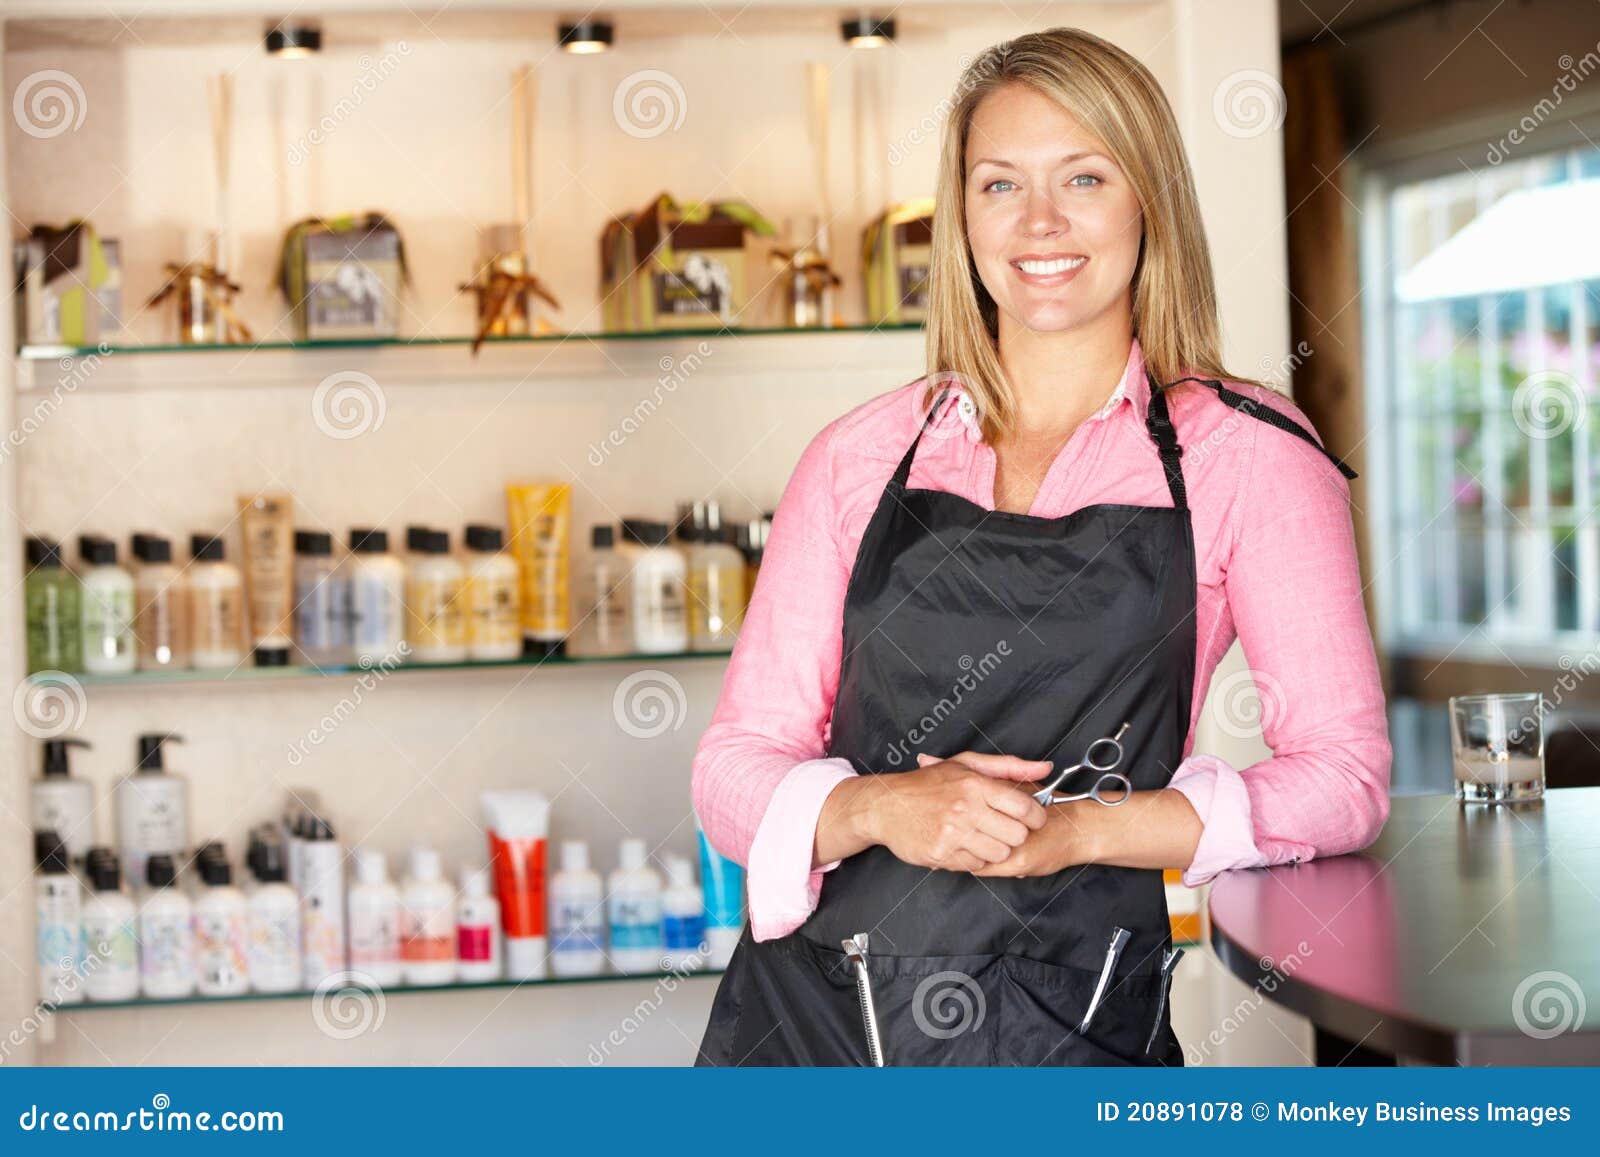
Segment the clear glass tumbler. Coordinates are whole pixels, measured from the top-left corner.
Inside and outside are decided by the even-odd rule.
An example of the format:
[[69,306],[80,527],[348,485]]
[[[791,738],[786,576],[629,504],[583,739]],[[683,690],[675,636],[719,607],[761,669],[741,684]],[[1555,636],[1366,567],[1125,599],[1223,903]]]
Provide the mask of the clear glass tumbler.
[[1487,694],[1451,697],[1449,707],[1456,797],[1468,803],[1516,803],[1542,799],[1545,783],[1543,713],[1544,700],[1539,693]]

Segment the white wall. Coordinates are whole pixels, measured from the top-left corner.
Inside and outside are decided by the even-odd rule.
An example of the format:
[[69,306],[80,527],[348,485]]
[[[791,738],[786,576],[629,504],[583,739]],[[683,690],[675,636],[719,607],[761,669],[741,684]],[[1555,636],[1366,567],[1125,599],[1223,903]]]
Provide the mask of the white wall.
[[[1025,22],[1007,8],[900,7],[901,48],[875,62],[890,81],[887,141],[901,143],[903,163],[857,170],[850,162],[857,61],[844,55],[831,12],[738,17],[729,33],[702,14],[620,27],[659,30],[598,61],[548,56],[549,20],[502,13],[491,22],[362,21],[329,28],[330,51],[307,68],[269,63],[254,42],[255,22],[219,23],[204,44],[173,43],[164,25],[108,46],[73,47],[34,25],[7,26],[6,87],[43,68],[64,69],[82,82],[89,114],[78,132],[39,140],[7,122],[7,206],[23,223],[89,215],[104,234],[123,238],[130,308],[213,213],[203,77],[233,68],[237,118],[232,211],[245,314],[260,337],[272,337],[281,307],[267,287],[282,225],[301,213],[386,208],[404,229],[416,280],[406,331],[455,335],[468,327],[471,309],[452,289],[470,270],[479,228],[509,211],[507,74],[518,62],[541,61],[535,250],[572,329],[597,328],[595,251],[602,221],[666,189],[685,197],[743,196],[775,218],[808,211],[800,60],[823,59],[836,66],[833,185],[847,316],[856,317],[854,253],[861,223],[882,200],[931,193],[936,140],[915,143],[916,126],[937,113],[964,55],[1026,29],[1074,22],[1114,38],[1147,61],[1168,88],[1192,153],[1219,273],[1229,357],[1247,374],[1287,352],[1280,149],[1276,133],[1241,141],[1220,130],[1210,111],[1217,84],[1240,69],[1277,70],[1271,0],[1169,3],[1043,7]],[[153,529],[179,535],[224,524],[237,491],[281,482],[295,490],[303,525],[500,521],[503,482],[520,474],[573,476],[579,528],[624,513],[668,514],[675,499],[715,495],[739,517],[773,505],[805,441],[842,410],[921,372],[920,334],[722,340],[666,406],[598,467],[586,453],[651,391],[661,356],[682,356],[686,342],[491,349],[475,367],[463,349],[113,357],[6,461],[0,491],[12,512],[3,546],[8,686],[22,674],[17,608],[22,534]],[[669,666],[688,704],[680,728],[648,742],[626,736],[612,718],[612,694],[629,667],[392,676],[298,768],[286,751],[352,689],[340,678],[260,685],[90,688],[79,769],[103,795],[130,766],[138,731],[173,728],[189,736],[170,761],[191,778],[196,837],[218,833],[237,849],[244,829],[276,812],[285,786],[314,785],[346,836],[399,852],[413,837],[434,840],[451,861],[484,855],[475,800],[485,785],[533,784],[555,796],[557,834],[590,837],[605,868],[624,833],[685,853],[693,847],[686,773],[716,700],[723,665],[711,660]],[[323,1031],[301,1002],[68,1014],[38,1058],[49,1063],[587,1063],[588,1050],[631,1015],[641,1023],[613,1059],[678,1064],[693,1054],[713,985],[698,978],[659,999],[659,1015],[637,1016],[651,983],[392,997],[381,1029],[344,1041]],[[18,755],[0,785],[0,928],[0,1025],[21,1024],[31,989],[24,779],[36,773],[37,744],[12,736]],[[636,141],[612,120],[612,92],[625,75],[653,67],[681,80],[688,106],[679,132]],[[342,369],[371,373],[384,395],[382,428],[348,441],[319,433],[310,405],[315,383]],[[410,51],[300,165],[288,162],[288,146],[353,84],[361,52],[377,57],[403,38]],[[1207,1024],[1213,997],[1179,995],[1182,1023]],[[161,340],[169,317],[133,316],[133,337]],[[4,393],[8,423],[38,395]],[[1236,759],[1246,754],[1205,733],[1204,746]]]

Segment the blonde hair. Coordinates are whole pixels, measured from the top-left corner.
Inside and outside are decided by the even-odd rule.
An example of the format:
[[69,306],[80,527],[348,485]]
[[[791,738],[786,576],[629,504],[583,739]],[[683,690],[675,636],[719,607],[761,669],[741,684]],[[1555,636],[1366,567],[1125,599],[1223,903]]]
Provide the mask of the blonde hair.
[[929,397],[953,376],[961,382],[977,406],[986,440],[1010,429],[1016,413],[1016,396],[1002,369],[997,352],[998,308],[979,278],[966,234],[966,148],[972,119],[983,98],[1008,85],[1023,84],[1054,101],[1098,139],[1129,181],[1143,212],[1142,244],[1131,282],[1133,331],[1141,346],[1145,367],[1160,385],[1186,375],[1231,379],[1222,366],[1213,269],[1189,165],[1169,103],[1154,77],[1136,58],[1107,41],[1079,29],[1055,27],[987,48],[961,75],[946,124],[936,188],[926,338]]

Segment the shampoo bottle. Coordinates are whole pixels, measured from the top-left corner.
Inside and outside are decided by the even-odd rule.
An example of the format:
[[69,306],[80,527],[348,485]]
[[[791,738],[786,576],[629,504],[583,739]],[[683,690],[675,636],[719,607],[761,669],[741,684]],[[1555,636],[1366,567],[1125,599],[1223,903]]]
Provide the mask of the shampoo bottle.
[[591,869],[587,844],[581,841],[564,841],[561,846],[560,869],[550,881],[550,927],[552,972],[559,977],[593,976],[605,970],[605,893],[600,875]]
[[137,658],[134,633],[135,587],[133,575],[117,564],[117,547],[115,541],[96,535],[84,535],[78,540],[84,567],[82,574],[82,638],[84,671],[93,674],[127,674],[135,669]]
[[319,669],[350,662],[346,593],[347,573],[334,561],[332,536],[326,532],[297,530],[294,536],[295,546],[293,612],[295,651],[298,663]]
[[280,841],[259,836],[252,843],[248,859],[257,884],[248,899],[249,965],[251,987],[258,992],[293,992],[300,983],[302,971],[300,943],[301,916],[298,896],[287,884],[285,851]]
[[85,780],[70,776],[68,757],[70,747],[90,748],[90,744],[79,738],[50,738],[44,742],[42,777],[33,783],[31,795],[31,821],[34,832],[54,831],[66,847],[72,865],[81,864],[93,840],[93,794],[91,785]]
[[346,589],[349,630],[355,661],[366,668],[399,662],[404,656],[406,639],[405,596],[405,566],[388,548],[388,534],[380,529],[352,529],[350,533],[350,556],[345,565],[348,571]]
[[643,840],[631,838],[622,841],[620,848],[620,867],[609,876],[608,907],[612,961],[618,971],[626,973],[659,971],[663,964],[661,877],[646,863],[646,847]]
[[349,960],[351,970],[361,974],[379,987],[393,987],[401,982],[400,943],[400,898],[398,890],[387,878],[384,856],[377,850],[361,849],[355,853],[356,877],[348,896]]
[[147,857],[163,852],[178,861],[189,847],[187,781],[181,776],[164,770],[163,744],[172,741],[183,742],[182,737],[172,733],[152,733],[139,736],[139,757],[136,771],[117,784],[114,794],[119,850],[130,879],[142,879]]
[[633,645],[629,590],[627,584],[627,565],[623,557],[615,548],[615,531],[611,525],[597,525],[592,528],[590,567],[583,584],[583,598],[580,604],[579,646],[583,655],[611,656],[629,653]]
[[60,542],[47,538],[31,537],[26,540],[27,573],[24,580],[27,652],[27,665],[30,673],[49,670],[72,673],[82,670],[81,611],[81,587],[77,576],[63,565]]
[[120,867],[115,853],[107,848],[93,848],[88,857],[89,896],[83,902],[84,989],[89,1001],[128,1001],[137,996],[139,988],[139,966],[136,935],[137,914],[132,900],[122,892],[120,885]]
[[192,668],[231,671],[244,662],[243,631],[244,590],[242,575],[238,568],[226,560],[223,539],[219,536],[197,534],[190,537],[192,560],[188,573],[188,596],[190,661]]
[[502,972],[499,904],[490,892],[488,869],[481,868],[462,869],[462,894],[457,904],[456,930],[459,979],[465,982],[483,982],[500,979]]
[[80,977],[82,962],[82,915],[80,889],[77,880],[69,871],[67,847],[52,830],[37,830],[35,834],[36,875],[35,880],[36,956],[39,999],[49,1006],[78,1003],[83,999]]
[[463,601],[464,573],[460,563],[450,556],[448,532],[415,526],[408,529],[408,547],[412,554],[407,576],[406,595],[410,660],[420,663],[453,663],[465,661],[467,654]]
[[147,892],[139,907],[139,926],[141,991],[145,997],[155,999],[174,999],[192,994],[195,986],[194,964],[193,907],[187,896],[175,886],[176,871],[172,857],[164,852],[149,856],[146,866]]
[[454,900],[452,889],[442,878],[438,853],[429,848],[416,847],[411,851],[409,875],[401,896],[401,936],[402,978],[406,984],[419,986],[448,984],[456,979]]
[[519,572],[516,562],[503,551],[503,533],[498,527],[470,525],[466,529],[467,567],[464,593],[468,658],[477,661],[507,661],[519,658],[522,653],[522,633],[519,603]]
[[704,966],[705,959],[704,933],[705,929],[703,896],[695,881],[691,862],[680,856],[667,857],[668,884],[662,899],[663,956],[668,968],[681,971],[696,970]]
[[249,910],[245,896],[232,882],[232,869],[219,845],[210,845],[218,849],[215,854],[201,856],[198,861],[203,887],[194,904],[195,953],[198,993],[209,997],[241,994],[249,990]]
[[182,570],[172,562],[171,541],[153,534],[136,533],[132,537],[132,552],[138,563],[135,572],[135,603],[134,631],[137,651],[137,665],[140,670],[165,670],[186,668],[189,664],[187,633],[189,622],[185,579]]

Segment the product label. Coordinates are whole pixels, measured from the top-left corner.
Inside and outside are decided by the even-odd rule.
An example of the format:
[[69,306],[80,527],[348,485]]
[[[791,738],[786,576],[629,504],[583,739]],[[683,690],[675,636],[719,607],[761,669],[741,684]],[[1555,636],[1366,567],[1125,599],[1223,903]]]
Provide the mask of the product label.
[[84,971],[87,976],[104,975],[115,973],[136,973],[138,968],[137,942],[132,920],[120,922],[92,916],[83,919],[84,949]]
[[294,618],[296,638],[302,648],[308,650],[329,650],[342,646],[346,639],[345,600],[339,597],[341,584],[327,578],[313,584],[296,586]]
[[357,570],[348,586],[348,604],[349,632],[359,654],[382,655],[397,650],[404,634],[404,599],[400,587],[376,575]]
[[520,640],[521,632],[516,583],[510,576],[504,578],[476,579],[469,586],[470,615],[468,624],[469,640],[475,644],[502,644]]
[[196,913],[194,921],[195,944],[199,983],[207,990],[220,990],[236,988],[248,973],[247,946],[247,923],[242,914]]
[[493,929],[486,925],[474,926],[460,925],[457,930],[457,957],[462,963],[479,962],[488,963],[492,958]]
[[719,318],[732,310],[732,288],[729,270],[726,264],[703,253],[687,254],[683,274],[657,269],[653,278],[656,313],[669,315],[706,314]]
[[452,914],[444,909],[418,911],[407,908],[402,910],[401,925],[401,959],[412,962],[452,960],[455,948],[455,933]]
[[368,912],[358,917],[352,912],[349,947],[351,964],[355,966],[391,963],[399,959],[400,946],[397,912],[391,911]]
[[415,582],[408,585],[408,618],[413,646],[419,649],[463,646],[465,641],[465,627],[461,602],[462,587],[458,584],[446,582]]
[[613,897],[610,903],[611,942],[613,949],[646,948],[660,947],[662,943],[661,907],[659,897]]
[[257,915],[250,923],[250,969],[252,976],[277,978],[286,974],[298,976],[300,971],[300,927],[298,910],[264,917]]
[[191,975],[192,928],[190,921],[167,916],[147,917],[140,921],[141,961],[141,974],[148,979],[184,979]]
[[86,654],[105,660],[115,660],[130,653],[133,643],[134,600],[132,590],[127,588],[112,590],[87,586],[83,593],[83,644]]
[[241,593],[237,587],[210,588],[194,587],[190,594],[193,629],[192,648],[198,652],[235,650],[241,646],[242,604]]
[[30,671],[54,669],[69,671],[77,669],[81,660],[80,608],[77,600],[57,581],[35,578],[25,584],[28,664]]
[[693,916],[664,916],[662,923],[663,943],[668,950],[699,950],[704,940],[704,921],[702,916],[697,914]]
[[591,952],[603,949],[604,921],[601,906],[583,898],[553,902],[551,910],[551,938],[553,952]]

